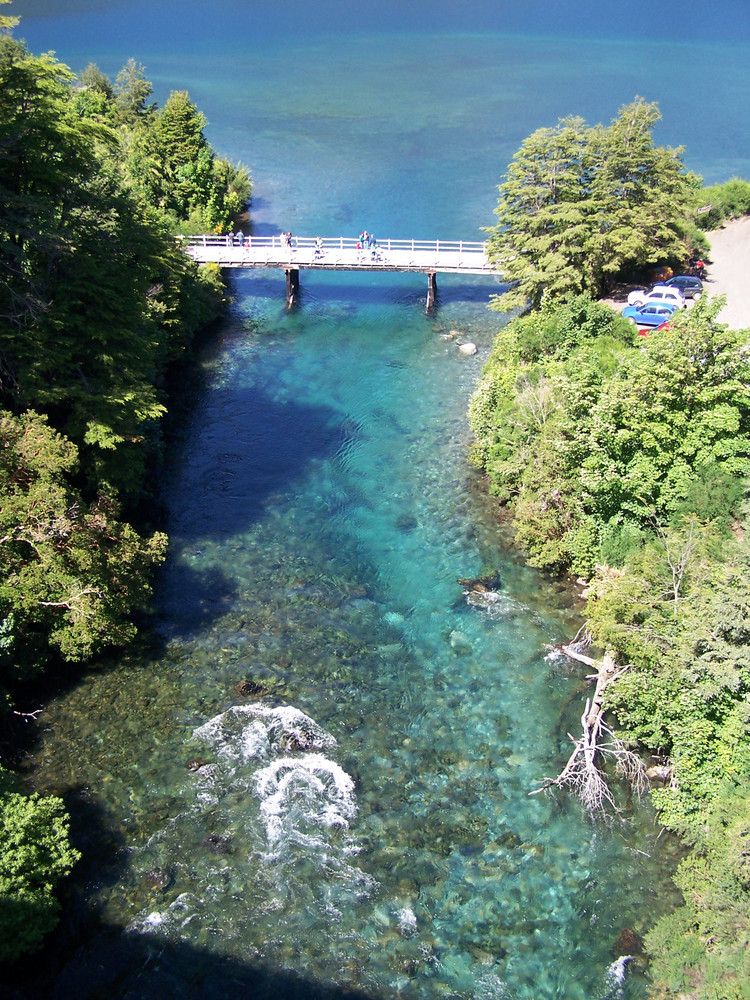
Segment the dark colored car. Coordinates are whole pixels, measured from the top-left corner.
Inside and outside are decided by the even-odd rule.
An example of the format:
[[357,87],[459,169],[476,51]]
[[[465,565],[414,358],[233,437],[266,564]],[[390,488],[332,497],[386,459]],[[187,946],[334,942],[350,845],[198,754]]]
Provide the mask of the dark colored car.
[[699,299],[703,291],[703,285],[701,280],[698,276],[679,275],[666,280],[663,284],[670,287],[675,287],[679,289],[685,298]]

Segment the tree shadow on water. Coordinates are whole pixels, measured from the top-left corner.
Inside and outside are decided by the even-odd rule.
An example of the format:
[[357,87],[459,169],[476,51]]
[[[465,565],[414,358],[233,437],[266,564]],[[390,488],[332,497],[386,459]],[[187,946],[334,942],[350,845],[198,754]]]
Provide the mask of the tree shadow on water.
[[[58,928],[48,935],[40,952],[24,956],[13,964],[0,967],[0,1000],[376,1000],[375,996],[357,988],[322,983],[297,972],[279,969],[260,956],[249,956],[246,960],[221,954],[220,940],[212,950],[182,941],[167,940],[158,928],[145,933],[104,922],[91,898],[102,886],[116,886],[127,875],[128,855],[123,836],[108,823],[103,809],[89,796],[87,788],[75,787],[62,794],[71,815],[71,841],[83,855],[60,894],[62,909]],[[28,920],[34,920],[33,903],[28,903]]]
[[360,989],[321,983],[294,972],[276,969],[261,960],[242,961],[182,942],[168,942],[155,935],[126,932],[118,928],[102,928],[99,934],[73,956],[70,961],[43,979],[35,981],[33,975],[13,976],[0,991],[0,1000],[375,1000],[375,996]]
[[197,427],[185,452],[181,470],[167,500],[171,512],[172,532],[182,540],[222,538],[241,534],[264,515],[269,498],[294,495],[300,487],[310,463],[335,453],[342,445],[344,416],[330,407],[305,405],[280,393],[273,396],[262,387],[229,386],[212,391],[212,405],[203,425]]
[[167,529],[171,542],[168,558],[158,578],[159,618],[188,635],[218,619],[231,608],[238,592],[233,564],[243,562],[244,535],[265,517],[270,504],[287,504],[304,491],[310,464],[335,454],[352,435],[351,422],[331,407],[306,405],[277,392],[274,396],[263,388],[230,385],[212,391],[210,409],[199,414],[194,429],[184,443],[175,479],[165,498],[168,512]]

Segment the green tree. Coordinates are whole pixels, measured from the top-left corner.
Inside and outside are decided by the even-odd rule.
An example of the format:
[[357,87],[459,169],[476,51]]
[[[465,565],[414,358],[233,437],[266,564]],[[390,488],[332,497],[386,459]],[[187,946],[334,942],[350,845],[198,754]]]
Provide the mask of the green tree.
[[[8,138],[0,165],[0,310],[7,320],[0,328],[0,394],[8,409],[32,408],[47,413],[53,424],[78,444],[83,474],[89,482],[91,497],[105,490],[111,496],[134,500],[143,485],[148,452],[143,446],[166,409],[160,388],[167,364],[178,356],[195,332],[195,322],[182,323],[190,312],[207,319],[209,285],[214,316],[223,301],[216,274],[197,279],[197,270],[176,247],[166,218],[137,202],[136,192],[121,190],[116,133],[80,111],[80,90],[73,88],[70,71],[47,56],[37,59],[10,38],[0,38],[0,134]],[[94,68],[89,68],[87,93],[93,89],[107,103],[107,83]],[[202,301],[199,309],[185,301],[195,294]]]
[[475,459],[490,476],[492,491],[513,507],[517,538],[535,564],[590,575],[596,563],[611,558],[622,559],[631,546],[639,547],[641,533],[652,534],[654,522],[668,525],[688,515],[727,524],[744,492],[743,483],[750,470],[750,377],[744,336],[715,323],[720,302],[702,303],[636,347],[623,321],[607,306],[577,300],[514,320],[497,340],[469,410],[476,436]]
[[99,119],[110,124],[114,123],[115,118],[114,109],[114,89],[110,80],[95,64],[89,63],[80,74],[73,93],[73,105],[80,116]]
[[25,795],[19,792],[12,775],[0,768],[0,962],[14,961],[20,954],[38,949],[45,935],[57,924],[59,905],[54,893],[60,882],[70,871],[80,855],[70,844],[68,828],[69,822],[63,803],[58,797],[42,797],[37,794]]
[[651,133],[660,116],[656,105],[638,100],[622,108],[609,127],[585,125],[581,118],[562,119],[556,127],[540,129],[525,140],[509,166],[496,210],[497,224],[489,230],[489,256],[501,265],[512,288],[494,303],[500,308],[522,308],[539,305],[544,297],[568,297],[584,291],[598,298],[614,274],[668,257],[685,259],[689,255],[687,238],[688,210],[694,199],[694,180],[683,171],[679,151],[655,147]]
[[112,138],[102,125],[77,116],[70,100],[71,71],[48,55],[33,58],[22,45],[8,36],[0,36],[0,147],[3,153],[0,163],[0,312],[6,334],[2,349],[5,370],[0,372],[4,386],[15,383],[14,373],[6,361],[10,355],[7,338],[28,329],[43,312],[50,295],[54,269],[65,244],[64,233],[76,208],[81,204],[96,163],[94,141]]
[[607,291],[610,280],[624,269],[637,270],[659,260],[683,260],[687,258],[686,227],[694,201],[694,178],[684,172],[681,160],[683,150],[654,146],[652,134],[661,116],[656,104],[638,99],[622,109],[608,128],[597,127],[591,134],[593,167],[591,189],[587,194],[589,227],[584,246],[591,291]]
[[629,364],[618,369],[592,411],[586,456],[582,464],[581,477],[587,509],[603,522],[622,512],[643,524],[654,518],[667,519],[684,510],[686,497],[696,494],[695,485],[701,476],[720,472],[727,478],[746,477],[750,469],[750,395],[746,389],[750,375],[743,336],[715,322],[720,303],[702,303],[647,340],[645,348],[633,354]]
[[135,635],[133,612],[146,604],[151,593],[150,578],[153,567],[163,559],[167,541],[161,533],[142,539],[130,526],[118,520],[115,504],[103,497],[88,505],[69,483],[77,463],[77,448],[49,427],[44,418],[30,411],[19,417],[0,413],[0,618],[12,621],[13,641],[10,657],[5,657],[6,681],[13,681],[43,669],[54,654],[77,662],[108,646],[125,643]]
[[583,291],[585,287],[584,264],[584,246],[587,234],[587,209],[585,198],[590,160],[588,129],[581,118],[568,118],[560,121],[556,127],[539,129],[525,140],[509,166],[505,181],[500,187],[500,199],[495,212],[499,223],[490,231],[489,256],[501,264],[507,277],[516,287],[501,298],[505,308],[539,304],[545,292],[550,296]]
[[[0,15],[0,31],[7,32],[9,31],[18,24],[20,19],[17,17],[9,15]],[[11,3],[11,0],[0,0],[0,4],[5,5]]]
[[678,528],[663,528],[616,573],[601,568],[593,582],[588,607],[590,627],[596,641],[616,651],[620,662],[630,662],[629,670],[608,693],[608,707],[629,734],[668,759],[672,779],[652,792],[662,825],[680,834],[693,850],[680,864],[675,881],[683,894],[684,906],[656,923],[647,937],[655,995],[663,998],[689,994],[697,1000],[745,997],[750,969],[747,959],[750,930],[748,850],[750,757],[750,563],[745,520],[734,538],[721,537],[709,526],[687,520]]
[[119,122],[132,126],[142,119],[149,117],[155,111],[155,106],[146,104],[152,93],[152,83],[145,78],[145,68],[131,58],[120,71],[117,75],[114,87],[114,92],[116,100],[116,117]]
[[123,135],[124,161],[124,175],[140,198],[169,217],[175,231],[184,232],[226,231],[249,202],[251,190],[250,176],[246,168],[216,157],[204,135],[205,117],[190,100],[187,91],[173,91],[162,109],[140,121],[131,133]]

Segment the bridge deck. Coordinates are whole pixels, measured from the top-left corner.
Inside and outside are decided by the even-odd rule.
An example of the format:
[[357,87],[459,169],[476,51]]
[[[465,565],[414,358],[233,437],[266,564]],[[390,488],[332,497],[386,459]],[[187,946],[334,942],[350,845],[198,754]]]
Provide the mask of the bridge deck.
[[487,259],[485,243],[457,241],[382,240],[377,242],[374,248],[357,249],[357,240],[343,237],[332,239],[293,238],[290,247],[279,237],[246,237],[242,245],[228,237],[205,236],[193,238],[184,245],[185,252],[198,263],[213,262],[222,267],[245,268],[280,268],[288,271],[301,269],[480,274],[502,275],[500,269]]

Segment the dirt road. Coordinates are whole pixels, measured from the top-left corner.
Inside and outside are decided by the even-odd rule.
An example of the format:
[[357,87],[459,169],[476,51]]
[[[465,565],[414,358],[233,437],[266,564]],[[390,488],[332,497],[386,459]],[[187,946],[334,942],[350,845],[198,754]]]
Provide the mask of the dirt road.
[[724,228],[707,234],[711,247],[711,256],[705,293],[711,296],[722,294],[726,296],[727,304],[718,316],[719,321],[727,323],[732,329],[742,329],[750,327],[750,215],[728,223]]

